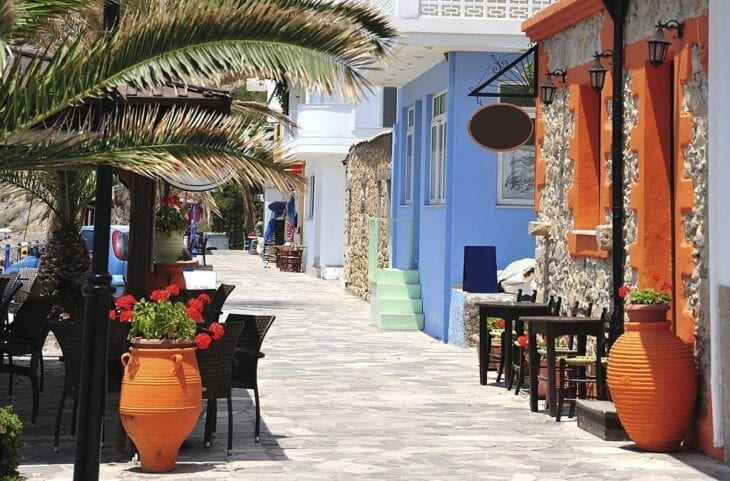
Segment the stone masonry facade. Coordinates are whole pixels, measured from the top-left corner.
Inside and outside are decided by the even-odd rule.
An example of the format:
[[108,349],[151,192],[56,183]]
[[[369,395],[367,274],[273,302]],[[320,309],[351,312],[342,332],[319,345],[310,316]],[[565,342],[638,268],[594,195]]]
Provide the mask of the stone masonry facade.
[[389,263],[389,245],[390,191],[392,135],[389,131],[366,141],[361,142],[352,146],[346,160],[345,229],[344,279],[348,291],[365,300],[370,299],[370,279],[368,278],[371,224],[377,231],[377,242],[375,252],[377,257],[376,266],[380,268],[387,267]]

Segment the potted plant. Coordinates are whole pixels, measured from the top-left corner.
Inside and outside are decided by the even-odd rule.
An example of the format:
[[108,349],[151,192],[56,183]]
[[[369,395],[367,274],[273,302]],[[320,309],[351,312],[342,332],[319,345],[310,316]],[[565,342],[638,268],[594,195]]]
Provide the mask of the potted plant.
[[6,407],[0,407],[0,479],[4,480],[16,479],[18,467],[22,457],[22,436],[23,426],[21,421],[18,416],[14,413],[11,405]]
[[161,203],[155,214],[155,231],[154,254],[156,262],[161,263],[172,263],[176,261],[180,255],[183,247],[182,239],[187,223],[183,206],[179,196],[175,194],[167,194],[162,196]]
[[671,322],[666,319],[671,300],[671,285],[660,281],[659,276],[655,274],[652,278],[656,286],[643,288],[623,286],[618,290],[619,295],[628,301],[625,308],[628,319],[625,332],[612,346],[608,357],[607,382],[620,420],[630,438],[640,448],[648,451],[665,452],[678,450],[685,437],[692,419],[697,387],[696,365],[692,349],[671,331]]
[[129,339],[133,343],[130,352],[123,354],[121,359],[124,369],[120,398],[120,415],[123,426],[138,449],[142,470],[150,472],[165,472],[173,470],[180,445],[193,429],[200,413],[202,401],[201,381],[194,349],[207,349],[212,341],[222,338],[224,330],[221,324],[213,323],[206,328],[201,327],[203,309],[210,301],[210,296],[202,294],[185,302],[179,299],[180,289],[178,285],[170,285],[163,289],[153,291],[147,299],[136,300],[132,295],[125,295],[115,301],[115,308],[109,312],[110,318],[130,325]]

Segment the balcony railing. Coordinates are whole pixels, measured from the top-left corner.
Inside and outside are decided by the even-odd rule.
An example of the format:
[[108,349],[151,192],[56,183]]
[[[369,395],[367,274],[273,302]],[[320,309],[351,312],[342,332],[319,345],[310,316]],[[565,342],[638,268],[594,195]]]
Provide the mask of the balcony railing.
[[[519,20],[526,19],[558,0],[420,0],[420,8],[419,13],[421,17],[438,18],[471,18],[493,20]],[[387,3],[391,4],[394,2],[381,0],[380,2],[375,1],[372,3]]]

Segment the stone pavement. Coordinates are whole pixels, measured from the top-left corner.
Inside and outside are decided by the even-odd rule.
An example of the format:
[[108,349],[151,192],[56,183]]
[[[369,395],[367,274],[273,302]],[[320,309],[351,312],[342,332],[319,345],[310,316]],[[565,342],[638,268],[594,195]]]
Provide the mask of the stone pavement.
[[[730,479],[730,468],[697,453],[655,454],[635,451],[630,443],[603,441],[577,428],[574,419],[557,423],[543,413],[530,413],[526,395],[516,395],[496,386],[479,386],[476,352],[443,344],[419,332],[379,332],[369,324],[369,305],[342,291],[335,283],[264,267],[259,258],[232,251],[219,251],[208,257],[218,273],[218,281],[237,284],[225,307],[227,311],[276,314],[277,318],[262,347],[266,354],[259,367],[263,422],[261,444],[253,443],[253,413],[251,399],[245,391],[234,392],[234,455],[225,457],[225,403],[220,403],[218,436],[210,450],[202,447],[202,421],[189,439],[189,446],[181,451],[177,472],[165,475],[146,475],[107,444],[103,451],[102,480],[156,479],[205,481],[230,479],[273,480],[535,480],[690,480]],[[67,434],[70,405],[65,414],[61,453],[52,454],[52,429],[62,372],[53,360],[48,361],[49,381],[40,403],[43,414],[35,429],[26,429],[27,446],[21,473],[31,479],[51,481],[71,480],[74,445]],[[19,379],[14,401],[21,415],[29,415],[27,381]],[[110,408],[107,439],[114,439],[114,412]],[[0,388],[0,404],[6,403],[6,391]],[[0,387],[7,382],[2,374]]]

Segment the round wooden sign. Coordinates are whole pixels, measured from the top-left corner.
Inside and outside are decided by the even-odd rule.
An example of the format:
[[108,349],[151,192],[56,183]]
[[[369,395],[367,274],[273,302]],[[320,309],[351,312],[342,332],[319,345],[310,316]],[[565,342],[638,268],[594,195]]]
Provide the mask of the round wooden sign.
[[485,106],[474,113],[468,124],[468,131],[474,142],[487,149],[497,151],[505,151],[514,150],[522,146],[532,138],[534,131],[534,121],[525,110],[512,104],[504,103],[497,103]]

